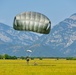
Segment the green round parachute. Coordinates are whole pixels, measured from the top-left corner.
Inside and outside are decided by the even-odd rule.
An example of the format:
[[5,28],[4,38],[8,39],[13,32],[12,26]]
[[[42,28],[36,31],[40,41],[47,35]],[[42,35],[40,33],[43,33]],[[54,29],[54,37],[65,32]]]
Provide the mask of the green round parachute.
[[44,34],[48,34],[50,32],[51,26],[51,21],[44,15],[40,13],[36,12],[25,12],[20,14],[19,14],[14,17],[13,28],[16,30],[27,31],[31,31]]

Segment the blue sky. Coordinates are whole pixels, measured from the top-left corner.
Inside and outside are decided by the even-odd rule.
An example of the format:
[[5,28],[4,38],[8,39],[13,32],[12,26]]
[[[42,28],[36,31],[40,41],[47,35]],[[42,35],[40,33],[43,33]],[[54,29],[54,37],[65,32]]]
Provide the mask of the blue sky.
[[10,26],[13,26],[13,22],[14,16],[22,12],[28,11],[32,11],[39,12],[45,15],[51,20],[52,26],[56,25],[58,23],[68,17],[74,13],[76,13],[76,0],[0,0],[0,22],[4,23]]

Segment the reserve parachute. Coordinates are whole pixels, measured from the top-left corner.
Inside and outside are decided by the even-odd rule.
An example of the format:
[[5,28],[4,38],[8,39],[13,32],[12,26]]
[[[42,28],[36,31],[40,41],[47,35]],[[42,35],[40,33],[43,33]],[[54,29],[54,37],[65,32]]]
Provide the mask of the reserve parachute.
[[13,28],[16,30],[27,31],[31,31],[44,34],[48,34],[50,32],[51,26],[51,21],[44,15],[40,13],[36,12],[23,12],[25,13],[21,13],[17,15],[14,17]]

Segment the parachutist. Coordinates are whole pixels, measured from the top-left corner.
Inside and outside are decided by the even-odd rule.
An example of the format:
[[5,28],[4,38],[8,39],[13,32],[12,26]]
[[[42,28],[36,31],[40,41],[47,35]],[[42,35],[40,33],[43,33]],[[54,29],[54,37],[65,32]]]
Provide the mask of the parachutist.
[[28,66],[29,64],[29,57],[26,58],[27,64]]

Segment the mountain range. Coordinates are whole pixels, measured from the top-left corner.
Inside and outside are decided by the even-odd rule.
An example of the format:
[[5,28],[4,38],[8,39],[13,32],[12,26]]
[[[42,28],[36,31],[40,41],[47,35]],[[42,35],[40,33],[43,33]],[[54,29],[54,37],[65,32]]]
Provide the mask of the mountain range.
[[4,54],[6,53],[10,55],[23,56],[27,56],[28,54],[28,52],[26,50],[28,49],[33,51],[30,53],[29,54],[30,56],[34,56],[49,57],[71,57],[76,56],[76,13],[74,13],[74,14],[70,16],[71,17],[65,19],[56,25],[52,28],[50,33],[46,35],[44,34],[41,36],[38,35],[34,33],[27,31],[29,32],[25,31],[17,31],[15,30],[11,27],[2,23],[0,23],[0,54]]
[[[39,37],[37,34],[27,31],[28,32],[22,31],[17,31],[15,30],[11,27],[5,24],[1,23],[0,24],[0,54],[5,54],[6,53],[11,55],[15,55],[13,54],[17,55],[14,53],[19,51],[21,47],[24,47],[30,45],[34,42],[39,39],[40,35]],[[17,54],[22,54],[20,52]],[[21,49],[21,51],[22,51],[22,50]]]

